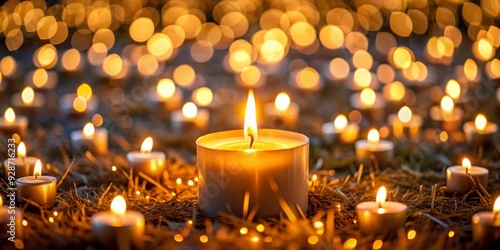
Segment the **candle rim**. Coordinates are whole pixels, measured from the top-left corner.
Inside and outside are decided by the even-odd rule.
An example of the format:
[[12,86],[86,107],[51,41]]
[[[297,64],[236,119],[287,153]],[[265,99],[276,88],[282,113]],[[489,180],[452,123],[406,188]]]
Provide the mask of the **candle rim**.
[[[473,176],[487,174],[489,174],[489,170],[487,168],[480,166],[476,166],[472,165],[470,169],[468,170],[468,174],[472,175]],[[465,168],[461,165],[455,165],[447,168],[447,173],[448,171],[451,173],[462,173],[462,171],[458,172],[452,170],[463,170],[463,173],[465,173]],[[477,172],[477,170],[482,170],[481,172]]]
[[[384,207],[385,211],[384,213],[379,213],[377,212],[379,208],[378,203],[375,201],[366,201],[356,204],[355,209],[361,211],[368,211],[379,215],[394,214],[404,212],[407,210],[408,206],[407,204],[401,202],[395,201],[387,201],[387,199],[384,203]],[[397,211],[393,211],[393,206],[397,206]]]
[[[35,179],[35,176],[26,176],[18,178],[15,180],[16,184],[21,184],[24,186],[35,186],[43,184],[47,184],[54,183],[57,181],[57,178],[52,176],[43,175],[41,176],[37,176]],[[37,182],[28,182],[28,180],[41,180]]]

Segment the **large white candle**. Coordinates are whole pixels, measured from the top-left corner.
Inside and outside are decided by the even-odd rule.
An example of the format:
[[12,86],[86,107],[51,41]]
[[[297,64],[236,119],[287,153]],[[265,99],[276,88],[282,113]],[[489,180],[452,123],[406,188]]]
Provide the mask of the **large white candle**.
[[253,94],[250,90],[247,105],[247,112],[244,129],[213,133],[200,137],[197,141],[197,159],[199,179],[198,191],[199,195],[199,205],[209,216],[213,217],[223,213],[228,213],[240,216],[245,216],[255,212],[255,216],[260,218],[273,216],[277,216],[285,209],[291,208],[295,213],[299,207],[304,213],[307,209],[308,199],[308,190],[307,183],[308,179],[309,145],[309,139],[301,134],[280,130],[262,129],[258,131],[255,115],[255,103]]
[[500,244],[500,197],[497,197],[494,203],[493,210],[492,212],[488,211],[481,212],[474,214],[472,218],[473,237],[475,245],[483,249],[497,249]]
[[17,199],[22,202],[29,200],[39,205],[46,207],[52,207],[56,202],[56,192],[57,188],[56,183],[57,178],[50,176],[42,176],[41,173],[42,166],[40,160],[37,160],[36,164],[34,169],[33,176],[29,176],[23,177],[16,179],[17,195]]
[[74,150],[79,153],[84,153],[87,151],[93,152],[94,154],[101,155],[105,155],[108,151],[108,131],[104,128],[95,128],[92,123],[88,122],[82,130],[74,131],[70,134],[71,143]]
[[128,153],[127,156],[129,167],[133,170],[133,174],[138,175],[140,171],[144,174],[157,180],[159,180],[163,174],[166,166],[166,157],[164,153],[159,151],[152,151],[153,145],[153,140],[151,137],[147,137],[142,143],[140,151],[133,151]]
[[448,168],[446,172],[446,180],[447,188],[460,194],[465,194],[469,192],[473,187],[480,189],[479,184],[486,188],[488,183],[488,175],[489,171],[485,168],[476,166],[472,166],[470,161],[466,158],[464,158],[461,166],[453,166]]

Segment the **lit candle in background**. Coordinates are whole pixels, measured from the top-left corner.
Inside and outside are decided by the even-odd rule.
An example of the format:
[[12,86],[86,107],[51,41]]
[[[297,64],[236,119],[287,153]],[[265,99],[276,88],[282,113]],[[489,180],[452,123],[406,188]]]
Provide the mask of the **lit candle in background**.
[[35,93],[32,87],[25,87],[21,93],[16,93],[12,95],[11,99],[11,103],[13,107],[21,113],[29,114],[42,108],[45,103],[45,99],[43,95]]
[[368,134],[367,140],[359,140],[355,142],[356,157],[359,163],[372,164],[372,155],[377,162],[379,167],[382,169],[384,168],[392,162],[394,157],[394,145],[391,141],[385,140],[380,140],[379,132],[375,129],[371,129]]
[[473,215],[472,220],[473,237],[475,245],[483,249],[495,249],[499,247],[500,241],[500,197],[497,197],[494,203],[492,212],[488,211],[480,212]]
[[382,187],[378,189],[375,202],[361,202],[356,205],[356,212],[360,228],[364,233],[377,234],[395,234],[397,230],[404,227],[406,220],[406,213],[407,205],[399,202],[386,201],[387,191],[385,187]]
[[98,106],[99,101],[97,97],[93,95],[92,88],[86,83],[82,83],[78,88],[76,94],[74,93],[66,94],[62,96],[59,102],[60,106],[61,113],[67,115],[81,115],[92,114],[96,113]]
[[355,93],[349,97],[349,102],[354,109],[358,109],[364,113],[366,113],[368,117],[373,120],[379,120],[385,117],[384,112],[384,108],[386,104],[383,95],[376,93],[373,89],[369,88],[365,88],[359,93]]
[[181,105],[183,94],[181,89],[177,88],[172,80],[168,78],[163,78],[159,80],[154,88],[150,88],[149,92],[149,96],[151,100],[155,103],[161,103],[163,107],[167,110],[173,110],[178,109]]
[[473,87],[480,83],[482,79],[482,75],[480,71],[478,71],[478,68],[476,63],[473,59],[469,58],[464,63],[464,65],[459,65],[455,66],[455,69],[454,74],[458,82],[468,87]]
[[22,202],[26,202],[28,200],[37,204],[44,207],[53,207],[56,202],[56,192],[57,188],[56,184],[57,178],[50,176],[41,176],[42,168],[41,160],[37,160],[34,167],[33,176],[28,176],[19,178],[15,181],[17,189],[17,197],[18,201]]
[[36,90],[41,91],[47,91],[51,90],[57,85],[58,81],[58,73],[55,71],[49,70],[48,72],[46,69],[42,68],[38,68],[38,69],[28,72],[25,78],[25,82],[29,83],[29,85],[33,86]]
[[[219,132],[201,136],[197,141],[197,150],[199,207],[213,218],[223,212],[245,217],[252,213],[258,218],[278,216],[282,210],[288,215],[297,211],[298,206],[302,211],[307,211],[308,195],[308,185],[309,139],[301,134],[281,130],[265,129],[257,129],[255,102],[252,91],[248,95],[244,129]],[[284,207],[285,203],[289,205]]]
[[145,228],[145,222],[144,217],[140,212],[127,210],[127,205],[125,199],[120,194],[112,200],[110,211],[93,214],[91,218],[92,231],[92,238],[99,249],[143,249],[143,236]]
[[3,162],[4,170],[4,180],[7,182],[13,181],[18,178],[26,176],[31,176],[34,171],[35,164],[39,159],[35,157],[26,157],[26,148],[25,143],[21,141],[18,146],[17,151],[17,156],[11,160],[7,159]]
[[276,123],[278,125],[282,124],[287,128],[294,128],[296,124],[299,114],[300,109],[297,103],[292,102],[288,94],[284,92],[280,92],[276,97],[274,103],[268,103],[264,106],[264,110],[266,114],[271,120],[272,124]]
[[136,176],[140,172],[158,181],[163,175],[163,173],[166,167],[166,157],[164,153],[159,151],[152,151],[153,145],[153,140],[151,137],[147,137],[142,143],[140,151],[132,151],[127,154],[127,158],[129,166],[133,171]]
[[183,105],[182,109],[172,112],[171,119],[171,124],[173,132],[193,133],[195,135],[206,130],[209,120],[210,114],[207,109],[198,109],[196,105],[192,102],[188,102]]
[[453,131],[459,128],[461,124],[462,109],[456,108],[453,99],[449,96],[445,95],[441,100],[439,107],[435,106],[431,107],[429,114],[432,120],[439,123],[442,128],[447,131]]
[[90,122],[85,125],[83,129],[71,132],[70,136],[72,147],[75,152],[82,153],[89,151],[95,154],[100,155],[105,155],[108,151],[108,131],[104,128],[95,128],[93,124]]
[[[12,208],[16,206],[15,196],[9,196],[8,198],[12,197],[13,199],[10,200],[8,199],[4,202],[3,198],[0,194],[0,235],[6,235],[13,236],[10,232],[14,226],[15,229],[14,234],[16,239],[23,239],[23,228],[22,224],[23,218],[23,213],[21,209],[17,208]],[[8,245],[7,241],[4,239],[8,239],[2,237],[2,240],[5,240],[5,242],[2,242],[2,247]]]
[[413,114],[410,108],[405,106],[400,109],[398,113],[389,115],[388,120],[389,125],[392,126],[394,136],[399,138],[405,136],[412,139],[417,137],[423,122],[422,116],[415,114]]
[[331,144],[336,142],[340,139],[341,142],[350,144],[354,142],[357,138],[359,130],[359,125],[353,122],[349,122],[346,116],[342,114],[338,114],[333,122],[327,122],[322,125],[322,132],[323,138],[327,144]]
[[201,87],[193,91],[192,96],[193,101],[199,106],[202,107],[210,107],[213,102],[213,97],[214,97],[211,89],[207,87]]
[[485,116],[481,114],[478,114],[475,119],[475,121],[471,121],[467,122],[463,125],[463,129],[465,133],[466,137],[466,141],[471,145],[476,146],[478,145],[489,146],[493,144],[496,137],[498,131],[498,127],[496,123],[488,122]]
[[447,168],[446,175],[446,185],[449,190],[456,192],[461,195],[466,194],[474,187],[479,191],[481,190],[480,185],[486,189],[488,182],[488,175],[489,171],[485,168],[476,166],[472,166],[470,161],[468,158],[464,158],[461,166],[452,166]]
[[450,79],[447,83],[445,87],[445,94],[453,99],[453,102],[459,102],[461,95],[462,89],[459,83],[454,79]]
[[5,110],[4,114],[3,119],[0,119],[0,132],[9,137],[13,135],[13,134],[17,134],[22,137],[24,137],[28,124],[28,118],[24,116],[16,116],[14,110],[10,107]]

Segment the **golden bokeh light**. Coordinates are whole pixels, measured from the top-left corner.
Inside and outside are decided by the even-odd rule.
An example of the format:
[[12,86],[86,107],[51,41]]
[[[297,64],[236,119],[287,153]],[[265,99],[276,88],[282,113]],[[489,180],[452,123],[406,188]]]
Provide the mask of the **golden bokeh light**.
[[401,101],[404,97],[406,93],[406,89],[404,85],[400,82],[398,81],[394,81],[394,82],[387,84],[383,89],[383,93],[384,97],[388,100],[395,101]]
[[67,71],[76,71],[79,66],[81,62],[81,56],[80,52],[76,49],[72,48],[64,52],[61,59],[61,63],[63,68]]
[[39,67],[47,68],[48,69],[53,68],[56,64],[58,59],[56,47],[51,44],[46,44],[39,48],[36,53],[35,60],[35,64]]
[[156,91],[157,95],[161,100],[165,100],[169,99],[174,96],[176,89],[176,87],[174,83],[171,79],[167,78],[164,78],[159,80],[156,87]]
[[329,64],[329,71],[332,76],[336,79],[345,79],[349,74],[350,68],[349,64],[345,59],[338,57],[333,59],[332,59]]
[[77,96],[73,101],[73,109],[79,113],[81,113],[85,111],[87,107],[87,101],[84,97],[80,96]]
[[173,73],[173,79],[177,85],[185,87],[187,87],[193,84],[195,80],[196,76],[196,73],[193,67],[187,64],[183,64],[176,67]]
[[372,76],[370,71],[364,68],[359,68],[354,71],[353,79],[354,83],[357,88],[361,89],[369,87],[372,81]]
[[142,17],[135,19],[130,26],[129,31],[130,36],[134,41],[139,42],[144,42],[148,40],[153,34],[155,29],[153,21],[149,18],[145,17]]
[[26,105],[32,105],[34,101],[35,95],[34,90],[30,87],[25,87],[22,92],[21,94],[22,102]]
[[261,72],[259,68],[257,66],[253,65],[252,66],[248,66],[244,68],[243,69],[240,73],[240,77],[243,83],[249,86],[254,86],[258,84],[261,78]]
[[363,68],[368,70],[372,67],[373,63],[373,59],[370,53],[364,50],[359,50],[355,52],[352,59],[353,61],[354,66],[359,69],[359,68]]
[[172,41],[170,37],[162,33],[156,33],[149,38],[147,42],[147,48],[148,52],[154,56],[160,61],[164,61],[168,59],[169,59],[173,52],[174,48],[173,42]]
[[375,92],[373,89],[369,88],[366,88],[362,90],[360,94],[360,99],[363,105],[367,107],[373,107],[373,106],[375,103],[377,97]]
[[104,58],[102,65],[102,70],[108,75],[112,77],[118,76],[122,71],[124,65],[123,64],[122,58],[117,54],[112,54]]
[[193,91],[192,98],[195,103],[199,106],[204,107],[208,106],[212,103],[213,99],[213,94],[211,89],[207,87],[202,87]]
[[329,49],[336,49],[341,48],[344,44],[344,34],[342,30],[342,29],[337,26],[333,25],[327,25],[323,27],[322,27],[319,33],[319,38],[323,46]]
[[49,77],[47,71],[43,68],[37,68],[33,73],[32,79],[34,84],[37,88],[43,88],[47,84]]
[[315,89],[319,86],[320,80],[320,76],[318,72],[313,68],[309,67],[306,67],[297,72],[297,73],[295,78],[296,82],[300,88],[307,89],[311,89],[309,90]]
[[82,83],[77,89],[77,96],[81,96],[82,97],[87,101],[89,101],[91,99],[92,95],[92,88],[86,83]]

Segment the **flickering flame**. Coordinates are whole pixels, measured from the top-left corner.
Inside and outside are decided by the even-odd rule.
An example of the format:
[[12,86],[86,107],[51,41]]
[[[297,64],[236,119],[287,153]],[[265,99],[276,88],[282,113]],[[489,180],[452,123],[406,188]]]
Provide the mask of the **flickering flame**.
[[275,105],[276,109],[280,112],[286,112],[290,105],[291,101],[289,95],[284,92],[280,92],[277,96],[275,100]]
[[404,106],[399,110],[398,115],[399,120],[405,123],[410,121],[412,117],[412,112],[410,108],[406,106]]
[[33,176],[41,176],[42,169],[42,165],[40,160],[37,160],[35,164],[34,169]]
[[498,197],[497,197],[494,203],[493,210],[494,213],[499,213],[500,211],[500,196]]
[[34,91],[31,87],[27,87],[25,88],[24,88],[21,94],[21,96],[23,103],[27,105],[31,105],[33,103],[34,99]]
[[16,120],[16,116],[14,110],[10,107],[8,108],[7,108],[4,114],[4,119],[7,124],[11,124]]
[[157,85],[156,88],[157,95],[163,100],[165,100],[170,98],[175,94],[176,88],[175,84],[174,83],[171,79],[166,78],[162,78],[164,79],[159,80]]
[[381,209],[385,202],[387,195],[387,191],[385,187],[383,186],[378,189],[376,197],[376,202],[379,208],[380,209]]
[[250,133],[254,138],[255,141],[258,137],[258,134],[256,116],[256,107],[254,95],[252,90],[250,90],[248,96],[245,115],[244,130],[244,134],[245,140],[249,139],[249,137]]
[[18,157],[25,157],[26,155],[26,147],[24,143],[24,142],[21,141],[18,146],[17,153]]
[[188,102],[183,106],[182,111],[182,113],[185,118],[189,120],[193,119],[197,116],[198,110],[196,106],[193,102]]
[[475,126],[478,132],[483,132],[487,124],[487,120],[485,116],[481,114],[479,114],[475,119]]
[[119,195],[112,200],[111,207],[111,212],[116,215],[122,216],[126,214],[126,202],[123,196]]
[[461,88],[459,84],[456,80],[452,79],[450,79],[447,83],[445,89],[446,94],[451,97],[454,101],[457,101],[460,97],[461,92]]
[[367,139],[369,143],[374,144],[378,143],[380,141],[380,137],[378,131],[375,129],[371,129],[368,134]]
[[83,131],[83,133],[84,137],[88,138],[92,138],[94,136],[95,130],[94,125],[90,122],[89,122],[84,126]]
[[92,96],[92,88],[86,83],[84,83],[80,85],[77,90],[77,95],[84,98],[87,101],[89,101]]
[[151,137],[147,137],[143,142],[141,146],[141,150],[139,150],[143,153],[150,153],[152,149],[153,145],[153,139]]
[[341,114],[340,114],[335,118],[334,122],[334,126],[336,130],[337,131],[341,132],[342,131],[345,129],[348,123],[347,117],[345,115]]
[[470,170],[472,166],[471,167],[471,163],[469,159],[468,158],[464,158],[462,162],[462,166],[466,171],[467,174]]
[[441,103],[441,109],[442,115],[444,120],[451,120],[453,117],[454,107],[454,103],[452,98],[446,95],[442,98]]
[[360,94],[360,98],[363,105],[370,107],[372,107],[374,104],[376,100],[376,94],[373,89],[369,88],[366,88],[362,90]]

